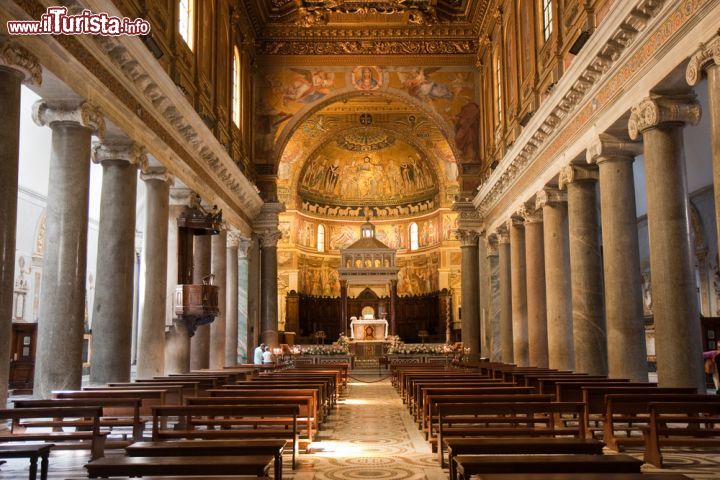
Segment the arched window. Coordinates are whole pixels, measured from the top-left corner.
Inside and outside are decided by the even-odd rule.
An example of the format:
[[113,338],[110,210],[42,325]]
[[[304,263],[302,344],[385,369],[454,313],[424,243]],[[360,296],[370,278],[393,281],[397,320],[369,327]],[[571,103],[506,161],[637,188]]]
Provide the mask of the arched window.
[[552,33],[552,22],[553,18],[552,5],[552,0],[542,0],[543,20],[543,37],[546,42],[549,39]]
[[418,224],[414,222],[409,225],[410,247],[411,252],[418,249],[419,245],[418,237],[419,239],[418,230]]
[[191,50],[194,48],[194,29],[195,7],[195,0],[179,0],[178,5],[178,30],[180,35]]
[[235,45],[232,64],[232,120],[236,127],[240,128],[241,120],[241,98],[242,94],[241,81],[241,61],[239,49]]
[[320,252],[324,252],[325,250],[325,229],[324,225],[320,224],[317,229],[317,251]]

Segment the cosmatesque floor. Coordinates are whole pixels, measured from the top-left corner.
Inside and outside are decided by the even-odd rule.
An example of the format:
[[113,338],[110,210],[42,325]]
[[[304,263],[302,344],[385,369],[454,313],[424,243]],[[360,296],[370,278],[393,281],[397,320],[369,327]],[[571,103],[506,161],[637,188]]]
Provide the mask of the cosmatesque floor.
[[[347,392],[312,446],[313,453],[300,455],[297,469],[293,471],[290,464],[290,456],[286,456],[284,467],[284,478],[292,480],[447,480],[447,471],[439,468],[436,455],[432,454],[428,445],[420,434],[388,379],[381,379],[377,375],[356,373],[351,381]],[[720,479],[720,454],[697,453],[685,451],[681,453],[667,453],[665,457],[668,468],[661,471],[682,473],[696,479]],[[87,452],[58,451],[51,454],[49,479],[56,480],[72,477],[81,478],[86,476],[82,465],[87,462]],[[16,480],[28,478],[28,462],[24,460],[8,460],[7,464],[0,466],[0,479],[11,479]],[[108,451],[107,455],[119,455],[121,451]],[[658,471],[645,465],[643,471]],[[630,452],[641,458],[642,452]]]

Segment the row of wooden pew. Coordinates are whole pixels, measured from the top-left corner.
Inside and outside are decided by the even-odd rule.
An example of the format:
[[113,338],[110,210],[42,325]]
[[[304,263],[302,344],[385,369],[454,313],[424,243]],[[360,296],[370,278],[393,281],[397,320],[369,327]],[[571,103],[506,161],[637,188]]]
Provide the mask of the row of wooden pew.
[[[302,447],[310,443],[331,413],[347,383],[348,369],[346,364],[329,364],[320,366],[304,366],[293,369],[258,369],[254,364],[221,370],[208,370],[84,388],[76,391],[56,391],[49,400],[16,400],[12,409],[0,410],[0,420],[11,420],[10,432],[0,432],[0,442],[37,441],[47,442],[57,448],[80,448],[90,450],[91,461],[85,466],[90,478],[114,476],[181,475],[246,475],[266,477],[272,468],[275,480],[282,479],[282,456],[291,446],[292,466],[296,467],[296,456]],[[126,456],[105,456],[105,448],[123,448]],[[41,479],[47,476],[47,455],[43,455]],[[25,456],[36,462],[38,457],[29,449]],[[31,480],[36,475],[31,466]],[[4,447],[0,446],[0,459]]]
[[[631,479],[639,474],[642,462],[626,455],[602,455],[604,446],[620,451],[630,446],[644,448],[644,461],[658,467],[663,467],[661,449],[667,446],[720,447],[720,396],[699,394],[694,388],[664,388],[652,383],[639,383],[586,374],[481,361],[462,365],[460,369],[437,366],[390,365],[392,381],[406,406],[443,466],[448,465],[451,480],[478,474],[483,478],[499,480],[493,476],[512,472],[532,474],[551,473],[572,473],[574,478],[593,478],[591,473],[631,474],[616,479]],[[650,479],[646,474],[637,478]]]

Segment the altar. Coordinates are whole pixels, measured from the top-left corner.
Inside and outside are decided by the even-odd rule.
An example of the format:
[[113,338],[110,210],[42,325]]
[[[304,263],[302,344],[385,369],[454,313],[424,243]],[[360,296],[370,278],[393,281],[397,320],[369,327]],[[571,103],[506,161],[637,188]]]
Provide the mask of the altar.
[[384,319],[366,318],[358,319],[354,317],[351,317],[350,327],[351,339],[357,341],[372,341],[385,340],[388,334],[388,322]]

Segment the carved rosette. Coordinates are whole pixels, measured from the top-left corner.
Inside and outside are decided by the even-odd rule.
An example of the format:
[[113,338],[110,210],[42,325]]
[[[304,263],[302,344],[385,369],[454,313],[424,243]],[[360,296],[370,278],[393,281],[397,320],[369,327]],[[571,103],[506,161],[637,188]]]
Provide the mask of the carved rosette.
[[37,58],[25,48],[21,46],[15,40],[5,40],[0,46],[0,65],[9,68],[19,71],[24,75],[23,83],[27,85],[33,85],[40,86],[42,83],[42,68]]
[[147,169],[148,161],[145,149],[133,141],[122,141],[94,142],[92,148],[92,161],[97,164],[102,164],[105,162],[125,162],[135,166],[143,171]]
[[141,171],[140,176],[141,180],[146,181],[151,181],[172,182],[173,178],[167,171],[165,167],[159,166],[161,167],[146,167]]
[[702,77],[704,71],[711,67],[720,65],[720,31],[715,38],[706,43],[701,43],[697,52],[692,56],[686,69],[686,80],[690,86],[696,85]]
[[479,232],[474,230],[464,229],[458,229],[454,231],[456,239],[460,241],[461,247],[476,247],[480,236]]
[[637,142],[628,142],[608,134],[602,133],[595,138],[588,146],[586,152],[586,160],[588,164],[599,164],[606,161],[615,160],[619,159],[632,161],[638,155],[642,154],[643,150],[642,144]]
[[545,206],[557,206],[567,202],[567,196],[566,192],[552,187],[545,187],[536,194],[535,203],[535,209],[541,209]]
[[260,241],[261,248],[276,247],[278,242],[282,238],[282,233],[278,230],[272,230],[269,229],[265,230],[256,232]]
[[598,179],[598,171],[596,165],[583,165],[569,164],[560,171],[558,184],[559,190],[564,190],[568,184],[576,182],[596,182]]
[[630,137],[634,140],[638,139],[643,132],[649,129],[654,128],[666,123],[675,124],[689,123],[691,125],[697,125],[701,117],[701,107],[695,100],[694,95],[684,95],[680,96],[650,96],[632,108],[628,126]]
[[79,104],[75,103],[71,103],[53,102],[42,99],[35,102],[32,108],[32,117],[34,122],[39,126],[51,126],[57,122],[68,122],[75,123],[92,131],[98,138],[103,139],[105,132],[105,123],[102,111],[99,107],[88,101],[84,101]]

